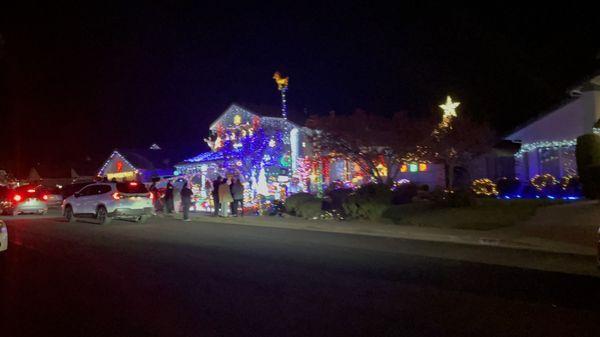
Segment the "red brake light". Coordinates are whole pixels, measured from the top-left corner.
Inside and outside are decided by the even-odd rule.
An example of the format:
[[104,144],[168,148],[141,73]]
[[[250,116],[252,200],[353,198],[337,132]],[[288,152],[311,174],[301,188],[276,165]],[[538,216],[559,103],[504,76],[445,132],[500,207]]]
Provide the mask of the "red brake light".
[[48,200],[48,195],[43,195],[42,198],[44,200]]
[[136,186],[139,184],[136,182],[130,182],[130,186]]
[[16,194],[13,198],[14,201],[18,202],[22,200],[22,197],[18,194]]
[[35,189],[28,189],[27,192],[30,193],[35,193]]
[[112,194],[113,199],[117,200],[121,199],[121,195],[117,192],[116,192]]

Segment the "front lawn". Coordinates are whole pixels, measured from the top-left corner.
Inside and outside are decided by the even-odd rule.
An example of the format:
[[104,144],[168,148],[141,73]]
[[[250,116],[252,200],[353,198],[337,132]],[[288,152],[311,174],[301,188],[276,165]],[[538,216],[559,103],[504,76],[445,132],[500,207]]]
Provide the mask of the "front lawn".
[[513,225],[519,222],[527,220],[533,216],[538,208],[559,203],[561,201],[539,200],[510,200],[488,199],[478,199],[477,205],[459,208],[441,207],[426,203],[415,203],[391,206],[383,215],[384,220],[391,221],[395,224],[402,225],[430,227],[477,230],[489,230]]

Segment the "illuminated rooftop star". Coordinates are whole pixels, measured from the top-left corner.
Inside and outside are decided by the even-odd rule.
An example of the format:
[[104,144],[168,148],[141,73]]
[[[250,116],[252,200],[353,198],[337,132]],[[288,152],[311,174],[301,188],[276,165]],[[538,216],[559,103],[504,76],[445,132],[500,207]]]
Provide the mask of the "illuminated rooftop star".
[[460,104],[460,102],[453,102],[451,97],[447,95],[447,98],[446,103],[438,106],[444,111],[443,116],[444,119],[448,119],[452,117],[457,117],[456,109]]

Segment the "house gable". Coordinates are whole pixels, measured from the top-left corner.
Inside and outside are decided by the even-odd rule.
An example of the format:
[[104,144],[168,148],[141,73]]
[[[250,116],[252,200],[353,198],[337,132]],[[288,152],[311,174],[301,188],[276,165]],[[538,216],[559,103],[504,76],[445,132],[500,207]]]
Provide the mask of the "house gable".
[[98,173],[98,176],[105,176],[110,173],[133,172],[137,171],[137,168],[130,163],[124,156],[117,151],[113,151],[113,152],[108,159],[104,164]]
[[252,124],[255,118],[260,118],[259,115],[235,103],[233,103],[210,125],[209,129],[215,132],[219,125],[227,128],[243,124]]

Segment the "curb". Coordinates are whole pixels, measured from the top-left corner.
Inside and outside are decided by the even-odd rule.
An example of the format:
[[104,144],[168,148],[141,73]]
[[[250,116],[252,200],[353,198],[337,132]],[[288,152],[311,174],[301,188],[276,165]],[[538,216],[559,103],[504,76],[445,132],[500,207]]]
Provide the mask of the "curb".
[[409,233],[400,231],[395,233],[385,232],[374,229],[365,230],[348,228],[344,229],[332,227],[325,227],[318,224],[304,225],[295,225],[273,224],[266,221],[261,223],[252,223],[255,221],[241,221],[237,218],[222,218],[206,216],[192,217],[192,221],[203,222],[208,222],[257,227],[320,232],[351,235],[357,235],[377,237],[421,241],[436,242],[440,242],[478,246],[482,246],[524,250],[545,252],[550,253],[586,256],[596,256],[595,252],[586,253],[573,249],[541,246],[498,238],[488,237],[473,237],[467,238],[456,235],[446,234],[416,233]]

